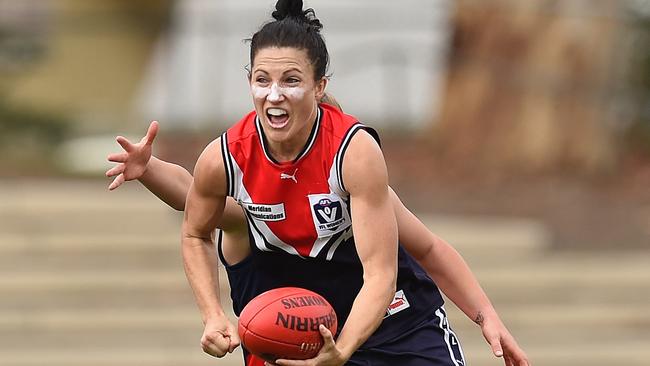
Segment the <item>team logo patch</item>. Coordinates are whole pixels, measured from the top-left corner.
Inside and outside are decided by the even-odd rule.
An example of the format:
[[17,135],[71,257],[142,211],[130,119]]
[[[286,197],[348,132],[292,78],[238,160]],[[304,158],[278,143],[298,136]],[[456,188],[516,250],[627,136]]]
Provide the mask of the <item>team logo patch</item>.
[[387,309],[384,318],[393,315],[410,307],[410,305],[405,295],[403,289],[396,292],[393,300]]
[[265,204],[257,204],[253,203],[241,202],[242,207],[254,218],[263,221],[280,221],[285,219],[286,217],[285,211],[283,203],[271,205]]
[[333,194],[318,194],[314,195],[309,195],[310,204],[315,227],[319,237],[329,236],[342,230],[350,226],[351,222],[347,208],[337,195]]

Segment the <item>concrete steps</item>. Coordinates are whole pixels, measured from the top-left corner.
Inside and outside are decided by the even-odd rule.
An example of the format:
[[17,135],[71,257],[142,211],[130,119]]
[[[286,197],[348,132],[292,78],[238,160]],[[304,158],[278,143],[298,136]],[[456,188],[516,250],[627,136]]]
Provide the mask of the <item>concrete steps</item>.
[[190,348],[186,347],[170,346],[165,344],[156,346],[133,348],[108,347],[104,346],[82,349],[77,348],[53,349],[39,349],[39,352],[27,352],[20,350],[1,352],[0,356],[4,364],[14,366],[86,366],[90,365],[97,366],[199,366],[206,366],[218,364],[226,366],[243,365],[243,358],[240,352],[236,351],[222,360],[217,361],[212,357],[201,352],[198,346]]
[[[476,269],[475,273],[484,288],[492,298],[496,306],[557,305],[560,298],[574,305],[608,304],[615,305],[641,305],[650,303],[650,274],[644,261],[640,259],[636,265],[631,259],[626,267],[608,271],[602,268],[607,261],[603,258],[603,263],[575,264],[568,259],[564,269],[561,262],[533,266],[513,265],[509,267]],[[140,293],[144,296],[150,296],[152,292],[164,290],[171,294],[179,294],[189,291],[183,272],[179,251],[171,250],[152,261],[148,260],[159,252],[153,244],[151,254],[145,251],[141,260],[130,251],[124,252],[117,250],[113,257],[125,256],[126,260],[113,265],[106,263],[101,267],[88,268],[94,261],[85,259],[85,255],[67,257],[71,262],[64,266],[45,264],[31,270],[14,257],[13,262],[20,270],[11,270],[0,269],[0,292],[11,295],[11,301],[19,304],[22,297],[27,302],[55,293],[66,296],[82,293],[99,299],[108,296],[115,296],[121,293]],[[222,275],[223,286],[227,286],[226,276]],[[100,251],[97,257],[104,258],[104,254]],[[44,258],[52,258],[48,254]]]
[[[106,192],[104,182],[30,181],[0,181],[0,365],[15,366],[94,366],[203,365],[214,364],[216,360],[202,353],[199,344],[202,327],[192,295],[183,272],[179,246],[180,214],[166,207],[136,184],[128,184],[116,192]],[[543,226],[531,220],[434,216],[422,216],[422,220],[463,254],[492,300],[504,321],[536,365],[563,366],[582,364],[595,366],[628,365],[647,365],[650,353],[650,252],[614,252],[610,253],[554,252],[547,247],[549,236]],[[469,366],[503,365],[503,361],[493,357],[478,328],[449,301],[446,306],[452,325],[461,339]],[[241,355],[237,353],[219,361],[219,365],[241,365]],[[222,274],[222,298],[226,308],[230,308],[226,276]]]
[[[192,330],[200,329],[200,319],[197,312],[189,312],[186,306],[170,306],[145,308],[132,306],[120,308],[113,307],[86,309],[82,310],[76,308],[33,311],[32,309],[4,311],[0,315],[0,326],[14,335],[51,330],[56,332],[59,337],[66,333],[74,334],[89,330],[119,333],[133,328],[143,332],[154,332],[162,329],[177,330]],[[594,333],[585,334],[584,338],[612,339],[620,336],[624,333],[632,335],[646,334],[650,336],[650,317],[646,314],[647,308],[643,306],[601,306],[588,307],[583,309],[570,309],[560,312],[558,308],[539,306],[506,308],[500,309],[508,326],[522,330],[517,333],[523,337],[538,335],[553,335],[556,340],[570,340],[585,330],[592,330]],[[449,316],[454,329],[462,336],[466,332],[471,332],[479,329],[472,323],[461,319],[455,313]],[[5,343],[0,345],[0,349],[7,347]],[[560,328],[562,334],[556,334]],[[625,332],[618,332],[624,327]]]
[[517,218],[473,217],[443,216],[424,214],[417,217],[436,234],[451,244],[464,258],[473,267],[491,266],[508,261],[527,262],[534,261],[545,255],[547,251],[547,246],[550,241],[549,233],[541,224],[533,220]]

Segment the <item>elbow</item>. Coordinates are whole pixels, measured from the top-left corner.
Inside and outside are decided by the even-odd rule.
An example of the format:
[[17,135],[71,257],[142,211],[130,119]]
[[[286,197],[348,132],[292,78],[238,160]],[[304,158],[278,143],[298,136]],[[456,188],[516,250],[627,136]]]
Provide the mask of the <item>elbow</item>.
[[386,278],[385,279],[385,284],[389,289],[391,291],[394,293],[396,291],[397,273],[397,269],[396,267],[386,271],[382,277]]
[[170,206],[174,209],[178,211],[185,211],[185,207],[186,203],[185,196],[183,196],[181,200],[179,196],[179,198],[171,200]]
[[388,301],[392,301],[394,295],[397,290],[396,286],[397,276],[397,272],[395,268],[392,268],[395,270],[387,270],[376,273],[369,275],[364,276],[364,283],[367,284],[376,289],[381,293],[385,294],[387,298],[389,297]]
[[385,297],[386,299],[386,306],[388,307],[393,300],[395,295],[397,291],[396,281],[397,277],[397,273],[395,271],[395,274],[391,276],[387,276],[385,285],[386,291]]

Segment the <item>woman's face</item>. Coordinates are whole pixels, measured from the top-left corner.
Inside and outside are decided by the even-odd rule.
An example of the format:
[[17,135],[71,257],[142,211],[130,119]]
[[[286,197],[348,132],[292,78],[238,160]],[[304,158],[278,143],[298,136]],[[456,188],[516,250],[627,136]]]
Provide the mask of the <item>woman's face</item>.
[[261,121],[266,135],[270,142],[285,143],[293,143],[302,146],[309,136],[311,124],[316,119],[317,102],[323,96],[326,84],[325,78],[315,82],[313,67],[305,50],[288,47],[279,48],[275,47],[270,47],[258,50],[252,67],[250,83],[255,109]]

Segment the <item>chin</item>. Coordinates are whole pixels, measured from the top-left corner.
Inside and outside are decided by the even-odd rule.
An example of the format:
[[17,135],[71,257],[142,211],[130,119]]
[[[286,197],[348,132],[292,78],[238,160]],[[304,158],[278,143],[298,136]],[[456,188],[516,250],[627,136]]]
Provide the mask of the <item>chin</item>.
[[267,122],[265,131],[264,132],[267,138],[270,140],[277,142],[281,142],[287,139],[289,134],[290,125],[286,125],[280,129],[272,127]]

